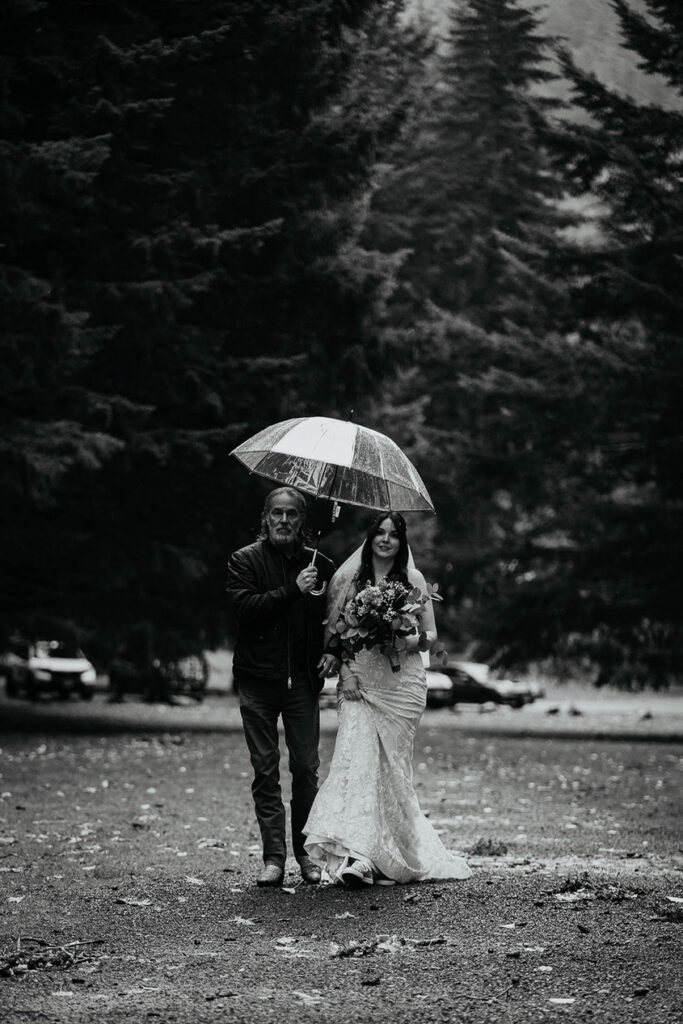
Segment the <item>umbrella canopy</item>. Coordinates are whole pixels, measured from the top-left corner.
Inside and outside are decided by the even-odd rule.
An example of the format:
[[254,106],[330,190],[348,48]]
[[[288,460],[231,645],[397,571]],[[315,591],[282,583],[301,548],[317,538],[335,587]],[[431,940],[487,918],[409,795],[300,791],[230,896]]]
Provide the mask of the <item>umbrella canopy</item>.
[[291,486],[312,496],[370,509],[400,511],[435,511],[426,488],[417,471],[395,442],[381,433],[354,423],[326,417],[306,417],[287,420],[267,427],[230,452],[251,471],[278,483]]

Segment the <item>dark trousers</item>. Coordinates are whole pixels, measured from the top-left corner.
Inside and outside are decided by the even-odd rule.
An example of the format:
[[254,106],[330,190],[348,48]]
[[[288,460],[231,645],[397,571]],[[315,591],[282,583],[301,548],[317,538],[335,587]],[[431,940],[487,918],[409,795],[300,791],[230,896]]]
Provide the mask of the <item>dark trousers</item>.
[[278,731],[278,718],[282,717],[292,779],[291,824],[293,851],[297,860],[305,855],[303,829],[317,792],[319,760],[319,700],[307,680],[295,676],[290,691],[285,683],[262,678],[244,677],[237,678],[241,716],[254,774],[252,790],[257,820],[261,831],[264,861],[271,860],[284,867],[286,856],[285,810],[282,800],[280,781],[280,755]]

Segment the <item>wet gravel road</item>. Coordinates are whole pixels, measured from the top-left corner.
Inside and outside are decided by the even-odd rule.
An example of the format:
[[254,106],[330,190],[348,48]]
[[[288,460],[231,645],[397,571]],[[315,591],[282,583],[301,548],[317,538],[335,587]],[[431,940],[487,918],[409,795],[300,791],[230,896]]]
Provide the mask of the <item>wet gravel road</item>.
[[[91,706],[0,701],[0,1000],[3,1021],[106,1022],[138,1021],[336,1022],[534,1022],[561,1017],[590,1022],[667,1024],[680,1019],[680,925],[683,896],[680,801],[681,744],[671,729],[653,734],[652,718],[630,717],[630,739],[606,739],[608,726],[567,734],[545,721],[500,717],[427,713],[416,738],[415,779],[422,806],[451,848],[467,852],[475,875],[468,881],[347,892],[331,886],[304,887],[290,861],[283,890],[261,891],[253,885],[261,858],[249,795],[249,767],[233,700],[213,697],[200,707],[108,706],[99,694]],[[324,775],[334,740],[334,712],[326,712],[321,751]],[[625,735],[623,717],[612,720],[614,735]]]

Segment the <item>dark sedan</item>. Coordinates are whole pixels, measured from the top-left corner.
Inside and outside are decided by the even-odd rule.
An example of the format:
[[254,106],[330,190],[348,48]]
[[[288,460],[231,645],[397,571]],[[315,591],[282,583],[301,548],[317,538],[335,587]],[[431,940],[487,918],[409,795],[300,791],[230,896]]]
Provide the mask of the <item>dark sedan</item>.
[[427,670],[428,684],[427,702],[429,706],[454,706],[465,703],[506,705],[518,709],[544,695],[542,690],[533,683],[520,683],[505,679],[500,680],[491,677],[488,665],[479,663],[459,661],[451,661],[447,665]]

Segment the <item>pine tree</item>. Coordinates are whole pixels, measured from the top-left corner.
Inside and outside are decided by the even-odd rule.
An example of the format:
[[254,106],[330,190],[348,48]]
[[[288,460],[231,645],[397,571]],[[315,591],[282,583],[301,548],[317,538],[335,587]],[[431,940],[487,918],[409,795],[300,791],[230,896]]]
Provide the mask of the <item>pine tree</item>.
[[119,3],[13,1],[1,36],[5,62],[2,165],[9,211],[0,274],[6,331],[2,355],[14,376],[5,396],[0,471],[4,489],[2,567],[9,584],[0,613],[3,632],[72,628],[84,633],[94,653],[106,657],[137,623],[150,626],[156,653],[168,658],[224,639],[223,567],[227,551],[252,538],[261,490],[227,457],[231,446],[265,423],[302,412],[343,407],[369,383],[382,310],[394,265],[390,255],[371,254],[358,241],[373,164],[401,114],[406,62],[386,63],[379,93],[389,104],[361,94],[356,63],[369,60],[379,31],[397,32],[400,5],[369,0],[286,3],[231,0]]
[[403,271],[419,307],[425,296],[438,307],[464,316],[488,330],[505,330],[508,324],[538,326],[544,305],[557,301],[558,290],[551,278],[551,255],[557,244],[557,229],[563,222],[557,206],[558,178],[550,170],[543,144],[557,132],[552,118],[560,104],[544,95],[541,88],[555,77],[547,62],[551,40],[539,33],[539,16],[513,0],[469,0],[453,6],[450,34],[429,75],[428,105],[421,111],[412,146],[378,201],[378,210],[389,217],[396,233],[392,240],[414,250]]
[[450,642],[462,647],[476,639],[486,657],[507,645],[498,634],[498,581],[533,536],[556,530],[556,492],[567,447],[567,400],[574,385],[573,359],[563,277],[566,246],[561,233],[569,221],[560,204],[563,180],[551,164],[550,149],[563,130],[557,116],[562,107],[543,91],[553,76],[548,63],[551,41],[541,33],[538,14],[511,0],[470,0],[452,7],[452,29],[431,70],[429,102],[414,130],[415,143],[396,158],[397,169],[377,198],[376,217],[386,221],[376,229],[390,247],[402,246],[412,250],[400,273],[401,288],[394,306],[397,320],[411,319],[412,331],[406,333],[407,362],[419,365],[419,373],[406,372],[389,402],[417,413],[412,421],[403,416],[400,441],[415,454],[440,513],[434,561],[446,566],[444,585],[451,602]]
[[[568,56],[564,57],[580,106],[591,115],[588,125],[575,126],[565,158],[576,192],[597,194],[605,206],[601,241],[587,255],[575,300],[583,318],[581,334],[603,357],[595,366],[603,407],[600,433],[585,454],[592,467],[590,497],[578,512],[575,530],[582,542],[573,573],[583,598],[572,649],[587,650],[603,662],[600,681],[613,681],[625,686],[664,685],[683,666],[683,638],[680,625],[683,567],[680,521],[683,497],[680,468],[683,451],[680,412],[683,402],[683,349],[680,326],[683,309],[681,262],[683,255],[683,112],[635,103],[579,69]],[[647,0],[644,14],[624,0],[613,0],[627,46],[638,56],[642,70],[666,78],[675,96],[683,97],[683,12],[675,0]]]

